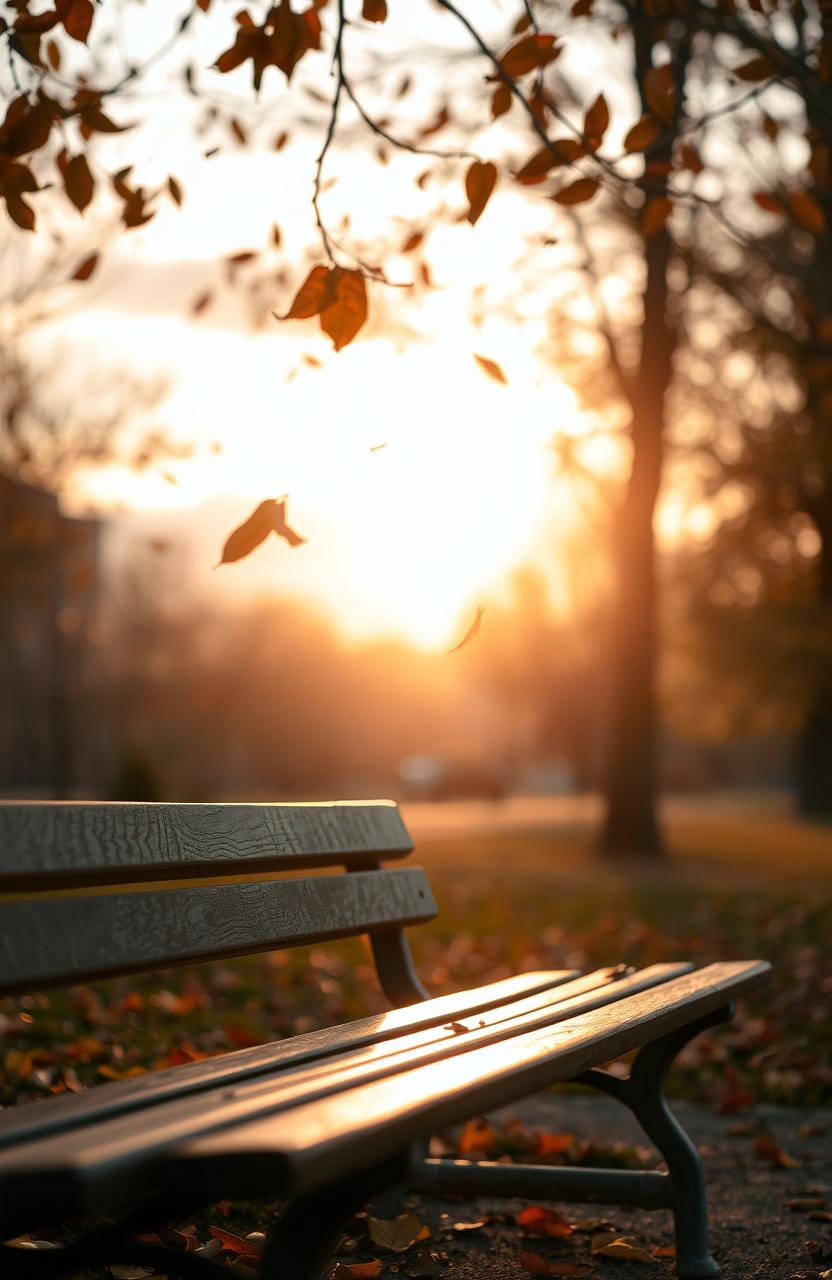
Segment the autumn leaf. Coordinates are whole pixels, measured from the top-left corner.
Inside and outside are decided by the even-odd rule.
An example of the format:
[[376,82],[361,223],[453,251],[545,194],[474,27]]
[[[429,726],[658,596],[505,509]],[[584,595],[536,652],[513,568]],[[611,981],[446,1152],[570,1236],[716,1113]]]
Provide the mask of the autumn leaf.
[[672,124],[678,95],[672,67],[668,63],[661,66],[649,68],[644,76],[643,83],[644,98],[651,111],[662,121],[668,125]]
[[701,173],[704,169],[704,165],[697,149],[689,144],[682,144],[679,151],[679,165],[680,169],[685,169],[695,174]]
[[753,201],[762,209],[767,212],[777,215],[782,215],[785,211],[782,203],[778,198],[767,192],[753,192]]
[[789,208],[795,221],[803,229],[816,233],[822,232],[826,226],[826,219],[823,209],[814,198],[807,191],[794,191],[789,194],[788,199]]
[[94,8],[92,0],[56,0],[55,9],[65,30],[69,36],[81,43],[86,43],[89,35],[94,15]]
[[573,1145],[576,1135],[572,1133],[560,1133],[543,1132],[536,1135],[536,1153],[539,1158],[553,1157],[561,1155]]
[[583,132],[593,150],[599,146],[608,127],[610,118],[608,106],[602,92],[587,111],[583,122]]
[[536,33],[524,36],[510,47],[498,61],[503,72],[513,79],[524,75],[531,71],[544,67],[556,59],[561,54],[561,47],[556,45],[556,36],[542,33]]
[[282,537],[293,547],[300,545],[306,541],[286,523],[286,500],[267,499],[260,504],[242,525],[238,526],[227,539],[217,566],[235,562],[249,555],[272,533]]
[[183,199],[182,189],[177,179],[172,175],[167,178],[168,191],[171,197],[177,206],[181,206]]
[[97,267],[100,255],[96,250],[83,259],[76,268],[70,277],[70,279],[78,281],[85,281],[91,277]]
[[373,23],[383,23],[387,17],[387,5],[386,0],[363,0],[362,13],[362,17],[367,21]]
[[351,342],[367,320],[367,300],[365,279],[360,271],[334,267],[329,274],[329,300],[320,313],[321,329],[332,339],[336,352]]
[[649,1265],[657,1265],[657,1260],[631,1237],[620,1237],[613,1240],[607,1241],[596,1246],[593,1242],[592,1250],[593,1256],[611,1258],[619,1261]]
[[312,268],[309,274],[297,293],[288,312],[283,316],[276,317],[282,320],[310,318],[319,314],[327,296],[327,283],[330,272],[328,268],[319,264]]
[[771,60],[763,54],[752,58],[747,62],[738,67],[732,69],[732,74],[743,81],[752,82],[762,81],[777,73],[777,68]]
[[380,1247],[396,1253],[404,1252],[418,1241],[429,1238],[430,1232],[414,1213],[405,1213],[391,1220],[382,1219],[367,1215],[367,1228],[370,1239]]
[[251,58],[253,66],[253,83],[256,90],[260,89],[263,73],[269,65],[280,69],[289,81],[296,65],[308,51],[320,48],[321,25],[315,5],[300,13],[292,11],[290,0],[281,0],[271,8],[262,26],[257,26],[246,10],[241,10],[236,16],[238,31],[234,45],[220,54],[214,65],[221,73],[228,73]]
[[262,1255],[263,1249],[261,1241],[257,1240],[250,1240],[219,1227],[209,1226],[209,1232],[212,1237],[220,1241],[222,1251],[234,1253],[243,1257],[258,1258]]
[[70,158],[65,167],[63,174],[64,185],[67,196],[80,213],[90,204],[94,193],[94,180],[86,158],[82,153]]
[[633,125],[624,137],[624,149],[628,152],[635,152],[642,151],[653,144],[661,134],[662,129],[660,121],[653,115],[648,113],[644,115]]
[[491,113],[492,119],[496,119],[508,112],[512,104],[513,95],[509,86],[501,82],[494,90],[491,100]]
[[487,1154],[493,1153],[497,1139],[496,1131],[482,1119],[474,1119],[465,1123],[461,1131],[457,1146],[458,1155],[468,1155],[475,1151]]
[[641,233],[645,239],[649,239],[663,228],[672,211],[672,201],[666,197],[652,197],[647,201],[642,214],[640,224]]
[[546,1277],[567,1276],[575,1276],[586,1274],[585,1268],[570,1262],[548,1258],[528,1250],[520,1250],[518,1255],[521,1266],[529,1275]]
[[531,1206],[524,1208],[516,1217],[516,1223],[530,1234],[548,1237],[563,1237],[572,1234],[572,1227],[561,1215],[547,1206]]
[[589,178],[580,178],[558,191],[552,198],[557,203],[568,206],[588,201],[593,198],[601,186],[598,180]]
[[382,1274],[382,1262],[378,1259],[366,1262],[348,1263],[338,1261],[332,1280],[374,1280]]
[[786,1169],[800,1167],[801,1162],[787,1154],[769,1135],[764,1134],[757,1137],[754,1141],[754,1151],[759,1158],[774,1167]]
[[507,384],[507,379],[500,365],[495,361],[487,357],[474,353],[474,358],[486,374],[495,381],[503,384]]
[[497,170],[495,165],[490,162],[475,161],[470,166],[466,174],[465,183],[466,194],[470,205],[465,216],[472,226],[476,223],[484,210],[493,191],[497,180]]
[[529,185],[542,181],[546,174],[556,167],[572,163],[586,153],[584,144],[576,139],[564,138],[554,140],[534,153],[530,158],[514,176],[517,181]]
[[454,647],[447,651],[449,655],[458,651],[470,643],[478,634],[480,630],[482,617],[484,610],[484,606],[478,606],[474,620],[468,630],[463,637]]
[[192,315],[196,316],[202,313],[211,303],[213,296],[212,291],[206,291],[199,295],[193,302],[190,309]]

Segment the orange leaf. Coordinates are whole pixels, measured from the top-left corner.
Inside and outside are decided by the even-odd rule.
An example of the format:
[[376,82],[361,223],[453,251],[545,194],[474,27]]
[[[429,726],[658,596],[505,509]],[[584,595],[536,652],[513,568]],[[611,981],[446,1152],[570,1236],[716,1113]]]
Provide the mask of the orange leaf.
[[387,17],[387,5],[386,0],[363,0],[362,17],[367,21],[374,23],[383,23]]
[[94,8],[92,0],[57,0],[55,8],[68,35],[82,43],[86,43],[94,16]]
[[653,113],[666,124],[672,124],[677,98],[677,90],[672,68],[669,63],[661,66],[649,68],[644,77],[643,88],[645,101]]
[[536,1253],[526,1250],[520,1250],[519,1255],[520,1264],[528,1274],[547,1277],[558,1276],[575,1276],[585,1273],[581,1267],[572,1263],[550,1259]]
[[785,211],[781,201],[769,193],[763,192],[754,192],[753,197],[754,201],[759,207],[767,212],[778,215],[782,215]]
[[492,119],[496,119],[508,112],[512,104],[512,92],[508,85],[500,82],[495,89],[491,101],[491,113]]
[[647,202],[642,213],[640,225],[641,233],[645,239],[649,239],[663,228],[672,211],[672,201],[666,197],[651,197]]
[[583,130],[584,135],[590,140],[594,150],[599,146],[608,127],[610,118],[608,106],[602,92],[587,111],[584,119]]
[[515,175],[517,181],[529,185],[539,182],[553,168],[572,163],[585,154],[585,146],[576,139],[565,138],[556,140],[535,152]]
[[499,64],[504,73],[513,78],[519,77],[533,70],[544,67],[556,59],[561,54],[561,47],[557,45],[555,35],[535,33],[522,37],[505,52],[499,60]]
[[267,499],[258,505],[246,521],[231,533],[224,545],[219,565],[235,562],[247,556],[253,551],[273,532],[282,537],[293,547],[302,544],[305,540],[286,524],[286,500]]
[[515,1217],[518,1225],[531,1234],[547,1237],[562,1237],[572,1234],[572,1226],[559,1214],[546,1206],[528,1206]]
[[469,206],[466,216],[472,226],[476,223],[484,210],[493,191],[497,180],[497,169],[493,163],[476,161],[471,164],[466,174],[465,183]]
[[573,205],[591,200],[599,189],[600,184],[597,180],[588,178],[581,178],[563,188],[551,198],[556,202],[563,205]]
[[653,115],[648,113],[642,116],[631,128],[626,135],[624,141],[624,147],[626,152],[636,152],[644,150],[655,142],[661,132],[661,122]]
[[327,284],[329,273],[328,268],[320,264],[313,267],[302,286],[297,293],[288,312],[283,316],[277,317],[282,320],[293,319],[305,319],[319,314],[327,298]]
[[561,1155],[571,1147],[575,1140],[575,1134],[569,1133],[552,1133],[544,1132],[537,1135],[537,1156],[542,1157],[547,1157]]
[[[482,616],[484,612],[484,606],[478,606],[475,619],[461,640],[451,649],[447,652],[451,655],[464,647],[473,640],[480,631]],[[485,1126],[480,1129],[480,1136],[487,1136],[493,1144],[494,1132]],[[464,1129],[460,1144],[460,1150],[463,1154],[463,1143],[466,1138],[466,1132]],[[471,1150],[484,1150],[485,1148],[474,1146]]]
[[69,278],[78,281],[85,281],[90,278],[97,266],[99,259],[99,253],[95,251],[82,260]]
[[474,353],[474,358],[487,375],[496,381],[503,384],[507,384],[507,380],[501,366],[495,361],[487,357]]
[[[458,1143],[458,1154],[467,1155],[473,1152],[491,1153],[494,1149],[496,1142],[496,1133],[486,1122],[480,1119],[474,1119],[467,1122],[462,1129]],[[463,643],[470,637],[467,635]]]
[[785,1168],[793,1168],[800,1167],[800,1162],[787,1154],[769,1135],[761,1135],[754,1140],[754,1150],[758,1157],[774,1167]]
[[338,1262],[334,1273],[333,1280],[374,1280],[382,1274],[382,1262],[378,1258],[372,1261],[357,1263],[348,1263]]
[[212,300],[212,291],[206,291],[197,297],[191,305],[191,314],[195,316],[198,315],[208,307]]
[[788,197],[789,208],[795,221],[798,225],[807,230],[816,233],[822,232],[826,226],[826,219],[823,209],[814,198],[807,191],[796,191],[790,193]]
[[222,1228],[210,1226],[209,1233],[221,1242],[221,1252],[232,1252],[244,1257],[259,1258],[263,1251],[261,1242],[246,1239]]
[[331,338],[337,352],[354,339],[366,321],[368,309],[365,281],[361,271],[335,267],[329,274],[328,288],[329,300],[320,312],[321,329]]

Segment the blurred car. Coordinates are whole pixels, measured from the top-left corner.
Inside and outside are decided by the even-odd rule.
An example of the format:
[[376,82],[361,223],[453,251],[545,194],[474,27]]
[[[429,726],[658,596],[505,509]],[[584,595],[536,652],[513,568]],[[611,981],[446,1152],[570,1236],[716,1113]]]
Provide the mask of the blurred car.
[[462,799],[480,799],[499,800],[507,795],[507,787],[504,779],[497,770],[479,762],[445,760],[437,757],[423,756],[410,756],[401,761],[398,772],[402,787],[409,800],[440,801]]

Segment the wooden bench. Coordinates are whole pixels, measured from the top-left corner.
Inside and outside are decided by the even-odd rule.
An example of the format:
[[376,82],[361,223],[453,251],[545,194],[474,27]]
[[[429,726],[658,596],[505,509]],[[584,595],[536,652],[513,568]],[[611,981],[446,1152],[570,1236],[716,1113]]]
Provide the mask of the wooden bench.
[[[679,1276],[701,1277],[719,1274],[708,1250],[704,1184],[700,1156],[666,1106],[662,1083],[674,1054],[700,1030],[730,1017],[732,999],[765,983],[769,967],[763,962],[717,963],[695,971],[687,964],[657,964],[637,973],[618,966],[583,975],[570,971],[534,972],[432,1000],[414,970],[403,929],[434,917],[437,907],[421,869],[381,866],[405,858],[412,846],[395,805],[380,803],[316,805],[4,804],[0,814],[0,993],[10,993],[368,933],[382,987],[396,1009],[386,1014],[0,1112],[0,1240],[73,1219],[107,1219],[63,1251],[0,1246],[0,1275],[53,1277],[95,1261],[150,1265],[168,1276],[229,1275],[218,1263],[135,1239],[143,1227],[219,1199],[286,1196],[291,1202],[265,1247],[262,1275],[297,1278],[317,1275],[341,1223],[376,1190],[396,1180],[439,1195],[470,1194],[665,1207],[674,1213]],[[599,1087],[631,1108],[667,1163],[667,1173],[477,1163],[424,1157],[430,1133],[569,1079]],[[636,1048],[638,1052],[628,1080],[605,1072],[601,1065]],[[343,868],[347,874],[308,875],[320,868]]]

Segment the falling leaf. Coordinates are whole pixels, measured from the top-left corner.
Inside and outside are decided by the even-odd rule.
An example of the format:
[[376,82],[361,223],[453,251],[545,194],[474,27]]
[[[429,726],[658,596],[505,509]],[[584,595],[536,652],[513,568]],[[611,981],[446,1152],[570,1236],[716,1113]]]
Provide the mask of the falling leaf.
[[797,224],[806,230],[816,233],[822,232],[826,226],[826,217],[822,208],[814,198],[807,191],[794,191],[789,194],[788,199],[789,208]]
[[447,652],[451,654],[456,652],[464,647],[476,637],[480,630],[482,617],[484,610],[484,606],[478,606],[477,609],[475,619],[459,643]]
[[624,138],[624,147],[626,152],[635,152],[642,151],[653,144],[661,134],[661,122],[653,115],[648,113],[644,115],[633,125]]
[[672,201],[667,197],[651,197],[646,203],[641,217],[640,228],[644,238],[649,239],[663,228],[673,210]]
[[388,447],[387,442],[383,442],[370,447],[369,451],[372,453],[378,452]]
[[367,301],[365,280],[361,272],[338,267],[331,268],[318,264],[312,269],[296,295],[288,312],[283,317],[273,313],[278,320],[304,319],[319,315],[322,330],[332,339],[336,352],[353,340],[367,319]]
[[220,561],[217,566],[235,562],[247,556],[254,550],[272,533],[282,537],[293,547],[300,545],[306,541],[286,524],[286,500],[266,499],[258,506],[245,522],[232,532],[224,545]]
[[181,187],[176,178],[171,175],[168,177],[167,184],[169,192],[177,206],[181,206],[183,199],[183,195]]
[[785,1169],[800,1167],[801,1162],[787,1154],[769,1135],[764,1134],[757,1137],[754,1141],[754,1151],[759,1158],[772,1166]]
[[94,16],[94,8],[91,0],[64,0],[56,5],[56,9],[60,12],[62,23],[67,34],[79,42],[86,43]]
[[414,1213],[405,1213],[391,1220],[379,1219],[368,1214],[367,1221],[368,1235],[375,1244],[392,1252],[400,1253],[405,1251],[418,1241],[429,1238],[429,1231]]
[[443,1029],[447,1030],[451,1030],[457,1033],[465,1033],[469,1031],[469,1028],[459,1021],[452,1021],[452,1022],[443,1026]]
[[97,267],[99,259],[99,252],[95,251],[82,260],[69,278],[78,281],[85,281],[91,277]]
[[387,17],[387,5],[386,0],[363,0],[362,13],[362,17],[367,21],[373,23],[383,23]]
[[474,353],[474,358],[487,375],[496,381],[503,384],[507,384],[507,380],[501,366],[493,360],[487,357]]
[[585,1268],[569,1262],[551,1259],[527,1250],[519,1250],[519,1260],[521,1265],[527,1273],[536,1276],[550,1277],[559,1276],[577,1276],[586,1273]]
[[305,352],[301,357],[304,363],[313,368],[322,368],[323,366],[322,361],[313,355]]
[[612,1258],[620,1261],[650,1265],[656,1265],[657,1260],[631,1237],[620,1237],[611,1241],[605,1242],[596,1248],[593,1242],[592,1253],[596,1256]]
[[572,1227],[561,1215],[548,1207],[531,1205],[522,1210],[516,1217],[516,1224],[531,1234],[547,1237],[562,1237],[572,1234]]
[[209,1231],[212,1237],[220,1241],[222,1251],[234,1253],[244,1257],[259,1258],[263,1251],[263,1242],[242,1237],[222,1228],[210,1226]]
[[784,208],[782,202],[777,198],[769,193],[763,192],[753,192],[753,198],[756,204],[764,211],[778,215],[784,214]]
[[495,187],[497,176],[496,166],[490,162],[475,161],[470,166],[466,174],[465,183],[466,194],[469,202],[469,207],[465,217],[471,225],[475,225],[485,208]]
[[212,291],[205,291],[196,298],[191,305],[190,311],[193,316],[199,315],[208,307],[212,300],[213,296]]
[[580,178],[562,189],[552,197],[555,202],[567,206],[585,202],[593,198],[599,189],[600,184],[598,180],[587,178]]

